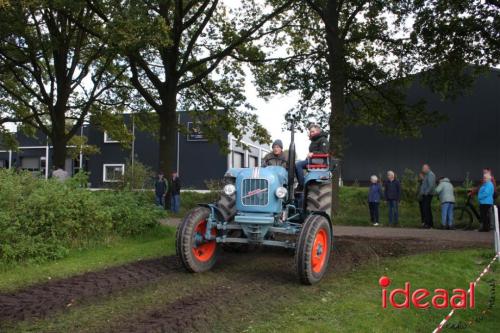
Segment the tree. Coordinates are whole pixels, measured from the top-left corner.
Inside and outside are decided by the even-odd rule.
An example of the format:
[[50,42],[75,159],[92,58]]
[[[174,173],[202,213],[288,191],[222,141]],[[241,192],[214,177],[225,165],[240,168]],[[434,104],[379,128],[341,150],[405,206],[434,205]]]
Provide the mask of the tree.
[[[421,128],[428,124],[436,124],[445,119],[438,112],[426,110],[424,101],[408,102],[405,95],[405,89],[418,72],[423,71],[430,78],[437,69],[445,68],[451,59],[445,51],[437,47],[433,49],[420,38],[417,26],[413,27],[411,20],[416,19],[417,25],[421,16],[419,9],[424,1],[359,0],[353,1],[327,0],[305,0],[294,14],[295,19],[276,37],[267,41],[268,46],[279,38],[288,55],[272,61],[273,53],[269,52],[266,58],[248,59],[253,65],[260,94],[265,97],[277,92],[286,94],[292,91],[299,91],[301,97],[297,106],[290,111],[289,116],[304,120],[313,119],[325,125],[330,133],[330,144],[331,154],[342,159],[346,143],[344,132],[347,126],[360,124],[373,126],[384,132],[403,137],[420,135]],[[435,81],[434,89],[446,93],[457,92],[457,85],[447,91],[455,77],[448,72]],[[332,199],[334,214],[338,209],[338,173],[334,173]],[[434,58],[425,61],[424,50],[434,53]],[[276,0],[270,2],[276,6],[281,2]],[[450,32],[442,31],[443,39]]]
[[223,131],[231,132],[236,138],[241,138],[246,130],[252,129],[256,139],[268,140],[269,136],[263,127],[258,123],[255,115],[250,113],[251,106],[247,104],[244,94],[244,73],[238,55],[259,53],[259,49],[253,42],[279,28],[269,22],[278,16],[288,8],[291,1],[285,1],[270,12],[265,13],[252,1],[245,2],[241,8],[229,9],[220,0],[187,1],[159,0],[155,1],[119,1],[107,15],[103,10],[103,16],[114,32],[113,44],[130,66],[130,81],[147,109],[152,109],[157,113],[159,121],[159,158],[161,170],[170,170],[173,166],[177,129],[177,110],[190,111],[207,137],[212,141],[224,142]]
[[108,110],[115,106],[118,100],[117,90],[110,90],[120,78],[125,69],[117,66],[114,60],[116,56],[95,37],[103,31],[102,21],[88,1],[81,0],[69,1],[30,0],[32,1],[11,1],[0,8],[0,94],[4,97],[0,102],[1,116],[4,122],[22,122],[25,128],[39,129],[50,138],[53,148],[53,165],[64,168],[67,152],[67,144],[77,133],[89,113],[99,110]]
[[415,55],[424,68],[430,68],[434,69],[423,74],[423,78],[433,90],[453,96],[462,91],[464,87],[468,87],[474,78],[474,72],[478,73],[483,69],[500,64],[500,1],[491,0],[487,1],[473,0],[436,1],[436,0],[419,1],[415,0],[413,4],[412,16],[414,17],[413,30],[410,36],[412,44],[416,51]]

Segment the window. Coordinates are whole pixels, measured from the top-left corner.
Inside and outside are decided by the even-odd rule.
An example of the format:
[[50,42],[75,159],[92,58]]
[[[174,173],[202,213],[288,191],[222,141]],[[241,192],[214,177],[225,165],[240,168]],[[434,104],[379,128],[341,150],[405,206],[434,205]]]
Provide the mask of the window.
[[40,171],[40,163],[41,161],[39,157],[22,157],[21,162],[21,168],[25,170],[32,171]]
[[249,167],[256,167],[260,166],[258,164],[258,158],[254,156],[249,156]]
[[233,153],[233,168],[242,168],[244,164],[244,156],[242,153],[234,152]]
[[117,182],[122,181],[124,173],[124,164],[104,164],[103,167],[103,182]]
[[106,130],[104,133],[104,142],[107,143],[118,143],[119,141],[113,139],[107,132]]

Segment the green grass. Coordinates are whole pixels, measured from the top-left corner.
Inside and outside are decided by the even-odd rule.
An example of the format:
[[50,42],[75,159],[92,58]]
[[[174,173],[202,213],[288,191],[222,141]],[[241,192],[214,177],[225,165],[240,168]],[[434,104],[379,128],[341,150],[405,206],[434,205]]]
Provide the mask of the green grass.
[[173,227],[159,226],[154,229],[141,236],[125,239],[118,239],[111,242],[107,245],[99,245],[83,250],[71,250],[68,256],[63,259],[37,264],[0,265],[0,292],[10,291],[36,283],[97,270],[126,263],[148,258],[152,258],[175,253],[174,248],[174,231]]
[[[328,279],[315,288],[303,288],[296,292],[296,302],[278,307],[271,314],[264,314],[250,325],[238,329],[250,333],[271,332],[431,332],[449,312],[450,309],[437,310],[432,308],[426,309],[382,309],[381,304],[381,289],[378,285],[378,279],[383,275],[389,276],[393,281],[390,288],[401,288],[407,280],[412,283],[412,289],[425,288],[432,290],[436,288],[444,288],[451,292],[453,288],[468,288],[468,283],[474,280],[493,255],[491,250],[467,250],[435,253],[382,261],[379,265],[371,265],[349,274]],[[496,262],[493,273],[486,274],[476,289],[476,307],[472,310],[458,310],[449,323],[471,323],[459,332],[496,332],[500,326],[500,297],[496,297],[495,305],[491,310],[487,310],[490,287],[485,281],[495,279],[497,289],[500,285],[500,265]],[[481,315],[482,311],[486,311],[481,320],[473,319]],[[453,329],[449,328],[444,331],[453,332]]]
[[[364,187],[342,187],[340,190],[340,203],[341,207],[340,212],[334,219],[334,224],[343,225],[366,226],[371,225],[367,200],[368,196],[368,188]],[[399,206],[399,222],[402,227],[419,227],[421,224],[420,212],[418,203],[416,199],[410,202],[402,201]],[[440,225],[440,220],[441,216],[439,199],[436,196],[433,201],[433,213],[435,226]],[[388,225],[388,208],[386,202],[382,201],[380,205],[380,222],[384,225]],[[465,195],[461,191],[457,191],[457,204],[465,203]]]

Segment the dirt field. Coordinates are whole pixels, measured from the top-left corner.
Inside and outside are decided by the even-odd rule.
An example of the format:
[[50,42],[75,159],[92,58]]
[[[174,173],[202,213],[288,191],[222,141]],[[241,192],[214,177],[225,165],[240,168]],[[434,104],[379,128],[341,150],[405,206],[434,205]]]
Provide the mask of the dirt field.
[[[293,269],[293,254],[284,250],[260,249],[250,253],[240,254],[222,253],[214,270],[213,279],[206,285],[197,286],[195,277],[185,272],[177,261],[177,257],[171,256],[137,262],[122,266],[33,286],[27,289],[7,294],[0,294],[0,322],[15,322],[47,317],[84,304],[89,304],[127,290],[138,289],[163,281],[169,281],[168,288],[187,291],[182,296],[151,311],[136,311],[134,315],[118,322],[111,322],[105,331],[118,332],[184,332],[203,331],[214,324],[220,314],[224,314],[224,318],[231,317],[246,321],[253,307],[259,307],[259,312],[274,303],[265,301],[270,299],[281,302],[294,299],[294,293],[297,288],[305,288],[297,284]],[[439,240],[441,241],[404,238],[393,239],[356,237],[352,236],[337,236],[329,274],[327,278],[334,278],[336,273],[349,271],[364,263],[376,261],[383,257],[400,256],[437,250],[484,246],[488,246],[486,242]]]

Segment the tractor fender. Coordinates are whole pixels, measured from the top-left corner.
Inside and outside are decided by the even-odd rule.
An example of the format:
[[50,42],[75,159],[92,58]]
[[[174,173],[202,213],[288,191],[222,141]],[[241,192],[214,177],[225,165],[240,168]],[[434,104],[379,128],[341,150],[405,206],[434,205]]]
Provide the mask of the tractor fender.
[[198,203],[197,206],[209,208],[211,211],[216,213],[217,220],[226,222],[224,219],[223,215],[217,206],[213,204]]
[[310,212],[310,215],[319,215],[325,217],[330,225],[331,233],[331,238],[333,242],[334,235],[333,224],[332,224],[330,216],[326,213],[322,211],[314,211]]

